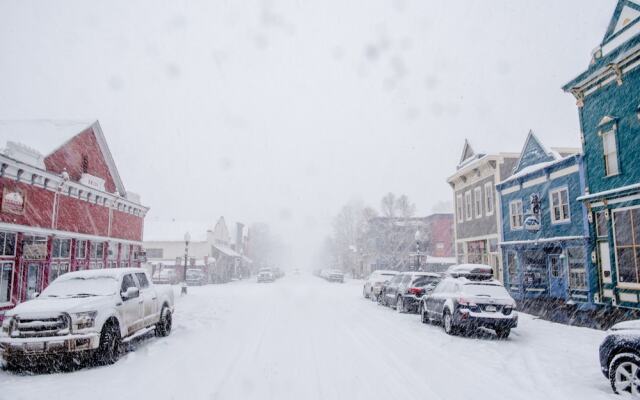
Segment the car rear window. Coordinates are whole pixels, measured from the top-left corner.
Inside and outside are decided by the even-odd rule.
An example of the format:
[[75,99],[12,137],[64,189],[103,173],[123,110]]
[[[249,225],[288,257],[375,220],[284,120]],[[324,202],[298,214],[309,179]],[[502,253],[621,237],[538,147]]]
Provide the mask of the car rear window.
[[417,278],[413,281],[412,286],[417,287],[421,287],[438,283],[441,279],[437,277],[426,276],[422,276]]
[[510,297],[508,293],[504,287],[500,285],[490,284],[477,284],[474,283],[470,284],[465,284],[463,287],[463,293],[474,296],[481,296],[501,298],[506,297]]

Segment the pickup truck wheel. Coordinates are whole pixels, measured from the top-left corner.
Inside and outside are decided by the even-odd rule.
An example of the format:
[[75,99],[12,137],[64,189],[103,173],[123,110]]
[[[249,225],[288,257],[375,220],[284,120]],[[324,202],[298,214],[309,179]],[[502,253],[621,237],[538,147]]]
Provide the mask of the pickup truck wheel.
[[112,323],[108,323],[104,325],[101,334],[99,347],[96,354],[96,365],[109,365],[114,363],[119,359],[121,346],[121,336],[118,327]]
[[163,307],[161,312],[160,319],[156,327],[155,331],[157,336],[161,337],[165,337],[169,335],[171,331],[172,327],[172,317],[171,312],[168,307]]

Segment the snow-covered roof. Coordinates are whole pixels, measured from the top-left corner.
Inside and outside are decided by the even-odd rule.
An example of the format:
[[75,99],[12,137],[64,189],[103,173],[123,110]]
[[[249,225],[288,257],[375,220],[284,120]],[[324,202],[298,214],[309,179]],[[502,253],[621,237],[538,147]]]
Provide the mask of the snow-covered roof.
[[241,255],[231,248],[223,244],[219,243],[215,243],[213,246],[218,250],[224,254],[231,257],[241,257]]
[[456,257],[441,257],[427,256],[426,260],[427,264],[446,264],[453,265],[457,263],[457,261]]

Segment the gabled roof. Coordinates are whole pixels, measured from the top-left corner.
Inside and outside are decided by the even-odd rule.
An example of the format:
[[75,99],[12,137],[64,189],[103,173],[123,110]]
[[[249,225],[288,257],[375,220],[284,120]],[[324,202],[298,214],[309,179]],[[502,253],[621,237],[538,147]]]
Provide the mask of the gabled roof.
[[126,191],[117,169],[102,129],[98,120],[89,121],[85,120],[60,120],[40,119],[38,120],[8,120],[0,121],[0,146],[7,146],[8,142],[20,143],[43,155],[45,158],[63,147],[78,135],[89,130],[93,132],[110,174],[119,193],[124,196]]
[[603,39],[602,44],[606,43],[613,39],[617,35],[621,33],[624,29],[628,29],[632,25],[638,22],[638,18],[640,18],[640,2],[636,0],[619,0],[617,4]]
[[528,134],[518,160],[515,165],[512,173],[515,174],[526,168],[537,164],[544,163],[556,160],[560,158],[556,153],[548,150],[546,148],[537,137],[531,129]]
[[456,169],[460,169],[463,166],[475,160],[484,156],[486,154],[476,154],[471,145],[469,141],[465,138],[463,149],[459,163]]

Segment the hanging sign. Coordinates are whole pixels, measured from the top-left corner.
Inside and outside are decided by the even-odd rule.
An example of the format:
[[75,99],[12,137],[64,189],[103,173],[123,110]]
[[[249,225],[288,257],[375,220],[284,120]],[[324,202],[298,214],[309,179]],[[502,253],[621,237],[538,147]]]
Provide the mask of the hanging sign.
[[536,192],[530,196],[530,207],[529,212],[527,217],[524,221],[524,227],[527,231],[532,232],[538,232],[541,228],[541,219],[540,214],[541,202],[538,194]]

